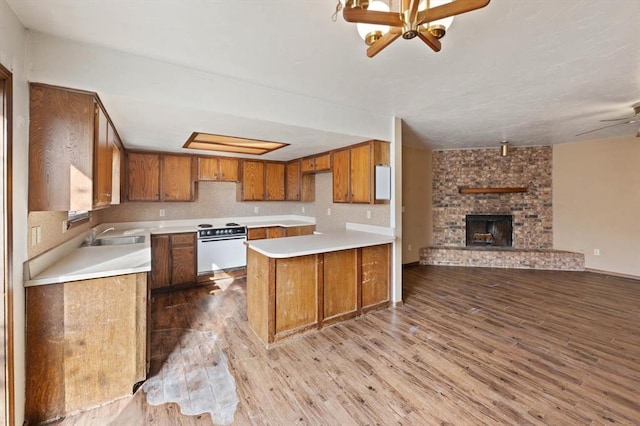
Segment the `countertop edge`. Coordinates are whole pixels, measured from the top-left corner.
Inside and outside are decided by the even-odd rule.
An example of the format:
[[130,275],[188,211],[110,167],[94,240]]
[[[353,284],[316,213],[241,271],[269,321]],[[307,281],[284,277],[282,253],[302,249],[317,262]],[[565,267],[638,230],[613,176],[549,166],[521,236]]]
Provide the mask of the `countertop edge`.
[[32,287],[53,284],[61,284],[70,282],[101,278],[105,278],[115,276],[142,273],[148,273],[151,269],[151,264],[141,266],[107,271],[100,271],[89,273],[62,275],[38,279],[38,278],[27,281],[26,280],[23,287]]

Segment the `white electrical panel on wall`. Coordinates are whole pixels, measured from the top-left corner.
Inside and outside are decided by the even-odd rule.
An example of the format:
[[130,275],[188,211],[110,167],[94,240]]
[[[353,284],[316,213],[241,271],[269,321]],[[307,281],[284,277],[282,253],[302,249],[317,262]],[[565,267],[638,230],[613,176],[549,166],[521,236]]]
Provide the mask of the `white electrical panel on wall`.
[[375,200],[391,200],[391,166],[377,165],[375,167]]

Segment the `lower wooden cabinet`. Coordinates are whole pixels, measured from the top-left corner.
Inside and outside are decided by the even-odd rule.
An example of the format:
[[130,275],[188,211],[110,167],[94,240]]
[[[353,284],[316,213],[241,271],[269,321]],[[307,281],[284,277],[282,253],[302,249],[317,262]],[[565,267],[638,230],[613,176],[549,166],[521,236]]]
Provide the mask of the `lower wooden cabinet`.
[[152,235],[151,240],[151,260],[150,287],[153,289],[164,288],[180,285],[191,284],[197,282],[196,243],[196,233],[181,233],[179,234],[168,234]]
[[248,250],[247,265],[247,315],[250,326],[264,343],[268,345],[297,333],[353,318],[370,310],[388,307],[390,299],[390,244],[287,258],[271,258],[251,249]]
[[277,238],[306,235],[312,235],[315,230],[315,225],[304,225],[306,226],[282,227],[272,227],[250,228],[248,231],[248,240],[252,240],[270,238]]
[[358,279],[359,275],[358,266],[358,249],[353,249],[324,253],[323,266],[323,311],[322,322],[325,324],[330,322],[334,322],[356,316],[358,309]]
[[147,273],[138,273],[55,284],[26,287],[26,381],[25,424],[41,424],[90,407],[108,403],[130,395],[134,384],[146,379],[148,342],[147,329]]

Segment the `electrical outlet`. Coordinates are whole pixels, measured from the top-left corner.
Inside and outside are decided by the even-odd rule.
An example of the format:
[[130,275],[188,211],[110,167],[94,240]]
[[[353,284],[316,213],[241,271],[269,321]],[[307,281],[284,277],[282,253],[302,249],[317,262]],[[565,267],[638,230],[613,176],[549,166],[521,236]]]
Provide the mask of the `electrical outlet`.
[[165,211],[164,209],[160,209],[159,211],[159,215],[160,217],[164,217],[165,215]]
[[66,219],[62,221],[62,233],[66,233],[68,229],[68,222]]
[[254,207],[254,213],[259,213],[259,207],[255,206],[257,207]]
[[303,205],[301,208],[301,212],[304,213],[305,213],[305,208]]
[[407,247],[408,251],[412,251],[412,246],[410,243]]
[[600,256],[600,250],[598,249],[594,249],[594,255],[596,256]]
[[37,227],[32,227],[31,230],[31,245],[34,246],[37,244]]
[[327,215],[330,216],[331,214],[331,208],[328,208],[327,211]]
[[368,209],[366,213],[367,219],[371,219],[371,211],[369,210]]

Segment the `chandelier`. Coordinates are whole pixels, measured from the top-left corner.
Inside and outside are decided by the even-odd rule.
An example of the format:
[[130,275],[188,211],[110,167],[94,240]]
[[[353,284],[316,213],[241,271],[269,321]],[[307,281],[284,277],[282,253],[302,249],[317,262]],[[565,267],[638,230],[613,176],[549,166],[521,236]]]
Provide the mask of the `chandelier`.
[[391,2],[362,0],[339,0],[336,9],[336,15],[342,8],[345,21],[357,24],[358,32],[368,45],[367,56],[373,57],[398,38],[411,39],[418,37],[433,50],[437,52],[441,50],[441,44],[439,39],[443,37],[451,24],[454,16],[471,11],[482,8],[489,4],[490,0],[399,0],[399,10],[392,11]]

